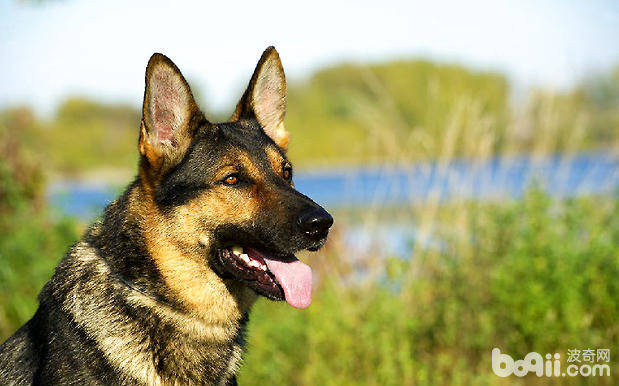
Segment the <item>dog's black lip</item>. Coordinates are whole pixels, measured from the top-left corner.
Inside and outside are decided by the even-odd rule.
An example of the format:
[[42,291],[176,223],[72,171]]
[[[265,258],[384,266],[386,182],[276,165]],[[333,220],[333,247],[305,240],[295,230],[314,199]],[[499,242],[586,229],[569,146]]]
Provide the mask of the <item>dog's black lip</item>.
[[[224,279],[233,279],[244,283],[255,292],[272,300],[285,300],[284,292],[282,287],[274,276],[268,269],[265,271],[257,271],[237,263],[237,257],[234,256],[231,250],[232,247],[224,247],[216,250],[215,254],[216,258],[216,263],[213,268],[216,273]],[[268,278],[268,282],[262,279]]]

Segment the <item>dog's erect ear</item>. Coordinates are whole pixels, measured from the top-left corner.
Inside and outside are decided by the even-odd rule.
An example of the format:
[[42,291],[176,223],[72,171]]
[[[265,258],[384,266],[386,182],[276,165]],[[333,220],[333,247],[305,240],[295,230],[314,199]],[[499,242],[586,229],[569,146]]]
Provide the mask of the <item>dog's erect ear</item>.
[[178,163],[183,157],[188,148],[197,128],[207,121],[199,109],[194,99],[189,86],[179,70],[170,59],[156,52],[149,60],[146,71],[146,83],[143,106],[143,115],[139,141],[139,151],[148,161],[152,168],[159,172],[163,172]]
[[282,150],[286,151],[289,141],[289,135],[284,126],[284,118],[286,111],[286,80],[278,52],[271,46],[265,50],[257,65],[248,87],[238,104],[230,120],[235,121],[242,118],[256,118],[265,132]]

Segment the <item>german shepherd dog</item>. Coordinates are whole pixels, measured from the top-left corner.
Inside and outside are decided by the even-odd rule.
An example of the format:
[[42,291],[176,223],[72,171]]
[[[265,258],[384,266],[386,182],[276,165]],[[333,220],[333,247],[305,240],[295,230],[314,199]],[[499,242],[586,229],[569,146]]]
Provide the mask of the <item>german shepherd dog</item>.
[[293,255],[301,250],[315,251],[324,245],[333,219],[324,209],[294,189],[291,164],[285,155],[290,137],[283,124],[286,105],[286,81],[278,53],[273,47],[266,48],[244,93],[228,123],[210,123],[197,106],[186,80],[172,61],[162,54],[154,54],[148,63],[138,148],[140,155],[137,177],[120,197],[106,208],[103,218],[88,229],[81,240],[70,248],[39,295],[40,305],[34,316],[0,347],[0,384],[107,384],[120,385],[235,384],[245,344],[245,330],[251,306],[260,295],[273,300],[286,300],[292,307],[303,308],[311,303],[312,272]]

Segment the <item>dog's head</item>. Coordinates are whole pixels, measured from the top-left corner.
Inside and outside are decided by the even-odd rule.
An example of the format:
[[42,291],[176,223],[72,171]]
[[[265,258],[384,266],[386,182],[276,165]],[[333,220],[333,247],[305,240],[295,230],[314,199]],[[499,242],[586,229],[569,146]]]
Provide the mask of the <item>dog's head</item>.
[[294,188],[292,166],[286,155],[289,137],[283,123],[286,105],[286,83],[279,55],[273,47],[269,47],[262,56],[246,90],[229,121],[224,123],[210,123],[198,108],[187,83],[176,66],[164,55],[154,54],[148,62],[142,121],[138,147],[141,155],[139,179],[144,194],[140,196],[145,236],[149,251],[167,281],[190,297],[198,299],[220,282],[236,289],[238,283],[270,299],[284,300],[296,307],[307,307],[311,299],[311,269],[293,255],[300,250],[317,250],[324,244],[333,219],[325,210]]

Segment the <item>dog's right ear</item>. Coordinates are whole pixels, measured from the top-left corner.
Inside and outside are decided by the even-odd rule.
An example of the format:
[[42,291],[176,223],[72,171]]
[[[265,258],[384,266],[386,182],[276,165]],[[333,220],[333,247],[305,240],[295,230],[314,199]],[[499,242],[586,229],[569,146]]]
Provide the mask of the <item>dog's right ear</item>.
[[143,106],[143,111],[138,148],[142,156],[146,158],[151,168],[158,173],[162,173],[182,160],[198,127],[207,122],[204,116],[199,109],[195,101],[188,84],[175,64],[164,55],[155,52],[149,60],[146,71],[146,82]]
[[241,118],[256,118],[266,135],[270,137],[274,142],[278,146],[285,152],[289,142],[289,135],[284,125],[284,118],[286,111],[286,82],[284,72],[279,55],[273,46],[269,46],[263,53],[258,63],[248,86],[229,121],[235,121]]

